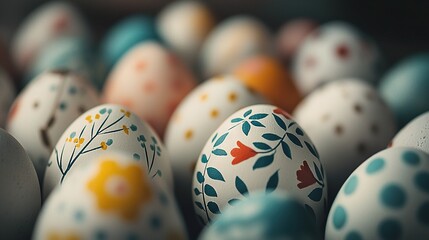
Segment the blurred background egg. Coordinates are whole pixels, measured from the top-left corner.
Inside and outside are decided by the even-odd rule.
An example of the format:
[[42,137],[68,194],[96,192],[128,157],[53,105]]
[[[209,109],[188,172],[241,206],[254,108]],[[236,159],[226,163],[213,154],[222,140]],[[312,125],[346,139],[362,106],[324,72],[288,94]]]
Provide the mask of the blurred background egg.
[[274,49],[272,45],[272,36],[268,29],[258,20],[249,16],[242,15],[229,18],[225,20],[215,27],[211,33],[210,33],[202,47],[200,55],[201,67],[202,75],[207,78],[212,77],[219,74],[223,74],[231,71],[234,66],[246,58],[259,54],[271,54]]
[[379,51],[371,40],[365,37],[353,26],[344,22],[332,22],[322,25],[306,37],[305,41],[299,48],[294,59],[294,79],[299,89],[303,94],[307,94],[319,86],[331,81],[347,78],[360,78],[371,82],[375,82],[379,69],[380,60]]
[[338,194],[332,207],[327,221],[325,239],[426,239],[429,235],[429,155],[419,150],[411,148],[398,147],[385,150],[378,153],[367,160],[356,169],[346,181]]
[[411,121],[398,132],[393,139],[389,147],[411,147],[416,148],[425,152],[429,154],[429,112],[425,112],[427,113],[422,114]]
[[244,84],[254,91],[265,97],[270,103],[279,107],[291,113],[302,98],[293,81],[288,71],[284,67],[278,59],[264,55],[259,55],[244,60],[237,65],[233,72]]
[[15,96],[15,88],[12,82],[12,81],[6,72],[0,67],[0,128],[4,128],[4,127],[9,109],[11,106],[14,100]]
[[306,210],[301,202],[293,197],[289,193],[279,191],[274,193],[268,194],[261,192],[253,195],[236,203],[232,206],[228,206],[223,214],[218,217],[211,225],[207,226],[199,239],[202,240],[228,240],[232,239],[237,240],[255,240],[262,239],[266,240],[287,239],[320,239],[317,233],[314,216],[311,216]]
[[386,73],[381,80],[379,87],[380,94],[393,111],[398,121],[399,126],[403,126],[419,115],[429,110],[429,103],[428,99],[429,87],[429,53],[414,55],[407,58],[400,62]]
[[41,183],[42,183],[44,172],[55,143],[59,140],[65,129],[79,116],[88,109],[98,104],[98,96],[96,91],[90,83],[86,79],[81,76],[65,70],[52,70],[41,74],[26,87],[19,95],[13,104],[8,116],[6,127],[7,131],[15,137],[24,147],[34,164]]
[[0,214],[0,239],[29,239],[32,233],[36,218],[41,206],[41,194],[37,174],[31,161],[23,148],[18,141],[5,131],[0,128]]
[[147,42],[139,44],[128,52],[118,63],[109,76],[103,91],[103,102],[124,105],[153,127],[159,136],[163,136],[169,120],[176,107],[180,102],[196,85],[196,81],[191,71],[172,53],[158,43],[154,42]]
[[327,173],[330,203],[332,202],[336,194],[351,172],[361,164],[366,159],[375,153],[385,148],[396,132],[396,127],[393,115],[383,102],[374,88],[365,81],[357,79],[341,79],[343,80],[329,83],[311,93],[299,104],[293,114],[296,120],[302,127],[313,141],[319,153]]
[[176,1],[165,7],[159,14],[157,20],[157,25],[162,36],[166,42],[190,67],[194,67],[198,63],[196,62],[200,48],[206,38],[214,26],[215,20],[213,14],[207,6],[202,1]]
[[52,193],[46,202],[39,216],[33,238],[34,240],[55,239],[178,239],[187,239],[187,235],[182,218],[178,210],[174,199],[166,186],[160,183],[154,183],[142,165],[128,155],[121,152],[111,151],[84,162],[82,167],[70,174],[66,181]]

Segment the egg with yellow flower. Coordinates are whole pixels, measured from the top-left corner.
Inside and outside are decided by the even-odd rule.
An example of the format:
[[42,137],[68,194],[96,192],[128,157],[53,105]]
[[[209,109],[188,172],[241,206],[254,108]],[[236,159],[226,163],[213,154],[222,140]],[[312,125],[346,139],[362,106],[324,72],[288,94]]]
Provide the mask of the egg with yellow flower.
[[82,167],[78,168],[70,174],[61,186],[57,186],[46,202],[37,221],[33,235],[33,239],[180,239],[188,239],[183,221],[173,197],[165,183],[152,181],[152,176],[148,175],[146,167],[138,160],[130,156],[128,152],[116,151],[104,152],[100,155],[95,155],[88,161],[81,162]]
[[110,152],[120,150],[126,153],[128,158],[133,159],[145,169],[145,173],[151,180],[158,181],[165,181],[167,186],[172,187],[172,176],[168,153],[165,151],[164,146],[154,131],[147,123],[142,121],[133,113],[123,106],[110,104],[106,104],[95,107],[84,113],[71,124],[61,137],[54,149],[48,163],[44,181],[44,197],[46,198],[57,184],[61,184],[67,180],[69,174],[73,172],[86,162],[99,156]]

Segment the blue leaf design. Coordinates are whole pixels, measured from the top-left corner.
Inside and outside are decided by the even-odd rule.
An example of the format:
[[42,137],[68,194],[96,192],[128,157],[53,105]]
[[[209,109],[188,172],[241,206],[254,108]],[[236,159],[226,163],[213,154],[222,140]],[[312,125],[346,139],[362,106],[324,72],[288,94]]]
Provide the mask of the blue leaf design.
[[136,127],[133,123],[130,127],[130,128],[132,131],[136,131],[137,129],[137,125]]
[[242,126],[242,130],[245,135],[248,136],[248,134],[250,130],[251,126],[250,125],[247,121],[245,121]]
[[229,200],[228,203],[229,205],[233,205],[239,201],[239,199],[234,199],[236,198]]
[[292,142],[296,145],[300,147],[304,147],[303,146],[300,140],[294,135],[290,133],[287,133],[287,136],[291,142]]
[[287,129],[285,123],[281,118],[274,114],[273,115],[274,117],[276,122],[282,129],[286,131]]
[[218,133],[216,133],[213,137],[211,141],[213,144],[214,141],[217,137]]
[[208,175],[211,179],[216,180],[222,181],[225,182],[225,180],[222,174],[217,169],[212,167],[208,167],[207,170]]
[[134,152],[133,157],[135,160],[140,160],[140,155],[136,153],[135,154]]
[[227,154],[225,150],[221,149],[216,149],[212,151],[213,154],[219,156],[226,156]]
[[254,142],[253,145],[257,148],[261,150],[268,150],[272,148],[269,146],[269,145],[262,142]]
[[251,121],[251,123],[253,126],[260,127],[265,127],[265,125],[264,125],[258,121]]
[[252,113],[252,109],[251,109],[247,111],[246,111],[243,116],[246,117]]
[[272,192],[277,188],[279,180],[278,169],[269,179],[266,186],[266,193],[268,193]]
[[308,149],[312,154],[314,156],[319,159],[319,156],[315,148],[305,141],[304,142]]
[[201,193],[201,192],[198,188],[194,188],[194,192],[196,196],[200,195]]
[[106,142],[107,145],[110,146],[113,144],[113,140],[112,139],[108,139]]
[[235,185],[237,190],[244,196],[246,196],[248,193],[248,189],[245,183],[237,176],[235,180]]
[[258,113],[260,114],[255,114],[249,117],[249,119],[253,120],[257,120],[265,118],[265,117],[269,115],[264,113]]
[[241,121],[245,119],[242,118],[235,118],[231,120],[231,123],[236,123]]
[[275,134],[270,133],[266,133],[262,135],[263,138],[267,140],[274,141],[281,139],[281,137]]
[[216,147],[223,143],[226,138],[228,134],[228,132],[224,134],[219,137],[218,140],[217,139],[213,147]]
[[146,137],[145,139],[144,135],[140,135],[139,138],[140,136],[140,140],[145,142],[146,141]]
[[217,197],[217,193],[215,189],[210,185],[206,184],[204,187],[204,191],[207,196],[216,197]]
[[322,188],[315,188],[308,196],[310,199],[317,202],[321,200],[322,196],[322,192],[323,192]]
[[199,183],[203,183],[205,180],[205,179],[202,173],[198,171],[197,174],[197,180]]
[[281,142],[283,153],[290,159],[292,159],[291,152],[291,150],[289,146],[286,142],[282,141],[282,144]]
[[274,158],[274,154],[270,155],[268,155],[261,157],[257,160],[253,166],[253,170],[260,168],[266,167],[270,165],[273,162]]
[[315,163],[314,161],[313,163],[314,167],[316,174],[316,175],[318,179],[318,180],[322,181],[323,178],[322,177],[321,173],[319,169]]
[[206,155],[207,154],[203,154],[201,158],[201,162],[203,163],[207,163],[208,161],[208,159]]
[[76,132],[72,132],[70,135],[70,138],[74,138],[76,136]]
[[304,133],[301,128],[296,128],[296,130],[295,130],[298,135],[303,136],[304,134]]
[[210,211],[214,214],[219,214],[221,213],[218,206],[215,202],[210,202],[212,201],[208,202],[207,206]]
[[106,112],[106,108],[102,108],[99,112],[100,114],[104,114]]
[[195,203],[197,207],[204,211],[205,210],[203,206],[200,202],[195,201],[194,203]]

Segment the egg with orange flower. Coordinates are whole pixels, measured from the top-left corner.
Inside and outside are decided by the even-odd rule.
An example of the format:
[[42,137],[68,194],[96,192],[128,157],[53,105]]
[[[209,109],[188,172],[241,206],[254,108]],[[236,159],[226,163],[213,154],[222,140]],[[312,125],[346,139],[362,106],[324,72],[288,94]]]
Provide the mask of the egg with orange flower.
[[198,219],[204,223],[210,222],[223,212],[227,207],[260,191],[267,193],[279,191],[286,191],[293,195],[303,204],[318,226],[323,227],[327,211],[326,207],[327,193],[326,175],[315,146],[304,131],[290,116],[286,111],[271,105],[254,105],[239,110],[224,121],[208,140],[198,160],[194,174],[192,191],[195,209]]
[[71,124],[60,138],[53,151],[48,163],[44,180],[44,185],[43,189],[45,199],[56,185],[60,185],[67,180],[68,176],[86,162],[99,156],[114,151],[122,151],[126,154],[128,158],[132,159],[143,167],[147,176],[154,181],[160,181],[172,188],[172,177],[168,154],[165,150],[163,144],[152,128],[146,122],[142,122],[136,115],[126,108],[119,105],[106,104],[95,107],[84,113]]
[[101,238],[112,239],[187,239],[187,234],[182,219],[170,190],[163,182],[153,182],[145,167],[138,161],[126,152],[116,151],[110,151],[81,163],[82,167],[71,173],[61,186],[56,188],[48,199],[37,221],[33,239],[96,239]]

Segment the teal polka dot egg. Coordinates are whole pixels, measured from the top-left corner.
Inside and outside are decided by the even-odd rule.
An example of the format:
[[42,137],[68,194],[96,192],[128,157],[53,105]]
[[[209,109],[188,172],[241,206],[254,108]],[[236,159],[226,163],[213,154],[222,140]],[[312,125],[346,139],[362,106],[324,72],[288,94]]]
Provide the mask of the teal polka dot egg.
[[309,214],[303,204],[286,192],[276,192],[268,195],[263,192],[259,193],[241,201],[236,202],[233,206],[228,207],[222,215],[203,231],[200,240],[224,240],[231,239],[240,240],[263,239],[267,240],[276,239],[318,239],[314,217]]
[[326,228],[325,239],[345,239],[349,240],[366,239],[426,239],[429,235],[429,155],[417,149],[405,147],[398,147],[384,150],[374,155],[358,167],[344,183],[333,204],[328,217]]

